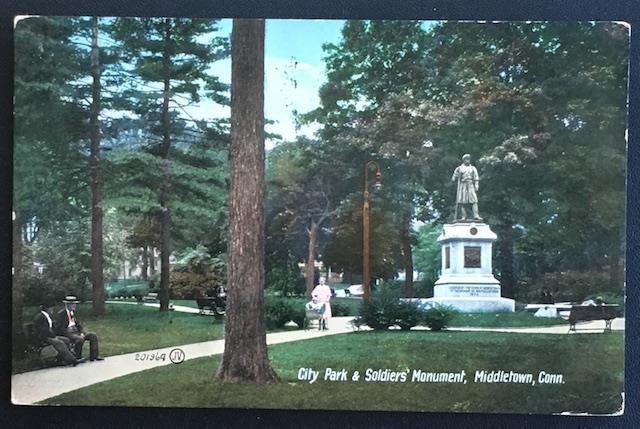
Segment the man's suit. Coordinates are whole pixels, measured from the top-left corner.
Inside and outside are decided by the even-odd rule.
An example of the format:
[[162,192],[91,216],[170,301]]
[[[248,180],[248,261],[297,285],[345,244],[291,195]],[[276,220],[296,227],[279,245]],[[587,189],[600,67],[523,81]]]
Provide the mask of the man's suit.
[[59,358],[66,363],[75,363],[76,359],[70,350],[70,340],[63,336],[56,336],[53,327],[52,318],[49,314],[49,320],[41,310],[34,318],[33,323],[34,333],[38,341],[52,345],[58,353]]
[[[74,347],[76,358],[80,359],[82,356],[82,349],[85,341],[88,340],[90,343],[90,360],[94,360],[98,358],[98,338],[96,334],[92,332],[86,332],[79,323],[73,311],[68,311],[65,307],[57,313],[55,326],[57,330],[58,335],[64,336],[70,340]],[[70,326],[71,322],[75,323],[75,326]]]

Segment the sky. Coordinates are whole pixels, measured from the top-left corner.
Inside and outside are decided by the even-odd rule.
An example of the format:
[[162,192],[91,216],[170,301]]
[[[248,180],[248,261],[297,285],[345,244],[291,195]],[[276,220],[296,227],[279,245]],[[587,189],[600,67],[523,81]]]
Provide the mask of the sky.
[[[267,132],[280,135],[285,140],[294,140],[298,134],[311,137],[316,129],[314,126],[305,126],[296,132],[293,112],[305,113],[319,106],[318,89],[326,81],[322,45],[326,43],[338,43],[341,38],[341,31],[344,21],[340,20],[267,20],[265,35],[265,118],[275,122],[266,126]],[[198,106],[194,106],[190,113],[196,118],[226,117],[230,115],[229,108],[217,105],[212,102],[203,102]],[[223,82],[231,83],[231,59],[215,62],[210,71]],[[232,20],[222,20],[219,24],[218,36],[231,35]],[[266,143],[267,150],[272,148],[277,141],[269,139]]]

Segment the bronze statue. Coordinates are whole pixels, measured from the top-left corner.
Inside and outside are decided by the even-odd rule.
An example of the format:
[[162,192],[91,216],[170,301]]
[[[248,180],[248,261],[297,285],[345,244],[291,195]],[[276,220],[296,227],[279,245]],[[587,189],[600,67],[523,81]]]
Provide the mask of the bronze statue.
[[[479,176],[475,167],[470,164],[471,158],[469,154],[465,154],[462,158],[463,163],[456,168],[452,177],[452,181],[457,181],[456,207],[455,214],[456,219],[468,219],[465,207],[471,205],[473,220],[482,220],[478,213],[478,204],[477,193],[479,186]],[[462,217],[458,218],[458,208],[461,208]]]

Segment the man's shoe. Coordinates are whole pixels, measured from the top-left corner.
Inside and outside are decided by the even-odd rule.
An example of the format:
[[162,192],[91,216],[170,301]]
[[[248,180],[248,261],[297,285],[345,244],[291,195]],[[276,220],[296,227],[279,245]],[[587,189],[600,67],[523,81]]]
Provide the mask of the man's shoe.
[[98,356],[94,358],[89,359],[92,361],[103,361],[104,359],[104,357]]
[[86,359],[84,358],[78,358],[80,359],[76,359],[76,361],[72,363],[73,366],[77,366],[75,365],[86,362]]

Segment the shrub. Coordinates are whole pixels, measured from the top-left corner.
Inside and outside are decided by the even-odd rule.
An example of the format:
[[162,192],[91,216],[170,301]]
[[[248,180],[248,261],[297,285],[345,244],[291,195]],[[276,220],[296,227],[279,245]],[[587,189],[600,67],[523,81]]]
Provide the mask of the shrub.
[[425,310],[422,315],[422,323],[434,331],[439,331],[448,326],[455,315],[456,311],[452,307],[439,304],[437,304]]
[[332,300],[330,303],[331,308],[332,316],[340,317],[341,316],[348,316],[352,315],[351,312],[351,307],[346,304],[338,302]]
[[399,299],[395,293],[382,293],[371,296],[368,302],[363,302],[360,312],[360,316],[362,316],[362,321],[372,329],[376,331],[383,331],[396,324],[396,317]]
[[433,297],[434,284],[434,280],[430,279],[419,280],[414,282],[414,297],[419,298],[428,298]]
[[267,329],[278,329],[284,327],[284,325],[292,319],[294,308],[289,304],[283,300],[279,299],[271,299],[266,302],[265,309],[265,316]]
[[416,304],[412,302],[400,301],[396,309],[396,322],[395,324],[399,326],[401,330],[409,330],[413,327],[419,324],[422,318],[421,312]]
[[305,328],[305,318],[306,318],[304,306],[290,305],[290,311],[289,315],[290,319],[297,325],[299,329]]

